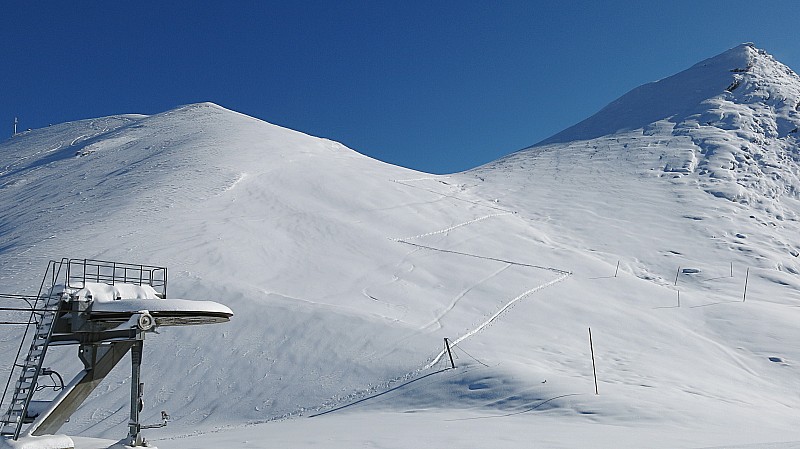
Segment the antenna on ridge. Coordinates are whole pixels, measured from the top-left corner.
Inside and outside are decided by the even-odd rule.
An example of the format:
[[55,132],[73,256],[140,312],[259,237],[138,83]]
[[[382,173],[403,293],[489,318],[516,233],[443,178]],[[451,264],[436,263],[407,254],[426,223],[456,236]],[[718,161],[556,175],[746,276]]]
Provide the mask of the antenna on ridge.
[[18,118],[16,116],[14,119],[14,130],[12,136],[16,135],[17,133]]

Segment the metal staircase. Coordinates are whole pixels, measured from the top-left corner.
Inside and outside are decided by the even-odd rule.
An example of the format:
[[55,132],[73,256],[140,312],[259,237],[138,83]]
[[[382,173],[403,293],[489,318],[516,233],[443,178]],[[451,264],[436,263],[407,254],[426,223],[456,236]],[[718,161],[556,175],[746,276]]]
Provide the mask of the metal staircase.
[[[17,353],[15,361],[0,403],[5,403],[5,397],[15,373],[19,369],[19,375],[7,410],[0,421],[0,435],[9,436],[14,439],[18,438],[23,425],[26,421],[26,414],[33,394],[36,390],[38,378],[42,371],[42,365],[48,348],[54,325],[59,313],[62,300],[62,292],[56,289],[57,282],[62,268],[67,261],[63,259],[59,261],[50,261],[35,301],[32,305],[32,311]],[[20,360],[27,337],[32,326],[35,330],[27,354]]]

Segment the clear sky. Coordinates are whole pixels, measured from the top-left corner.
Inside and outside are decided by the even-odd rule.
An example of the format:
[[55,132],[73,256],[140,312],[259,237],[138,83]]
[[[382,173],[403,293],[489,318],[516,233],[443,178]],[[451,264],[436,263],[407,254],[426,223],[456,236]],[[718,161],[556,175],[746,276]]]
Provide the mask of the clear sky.
[[129,2],[65,1],[0,2],[0,137],[11,134],[14,117],[19,117],[20,129],[37,128],[60,122],[124,113],[154,114],[188,103],[208,101],[276,124],[340,142],[374,158],[428,172],[445,173],[468,169],[535,143],[587,117],[632,88],[673,74],[748,40],[800,72],[799,1],[713,1],[389,1],[140,1]]

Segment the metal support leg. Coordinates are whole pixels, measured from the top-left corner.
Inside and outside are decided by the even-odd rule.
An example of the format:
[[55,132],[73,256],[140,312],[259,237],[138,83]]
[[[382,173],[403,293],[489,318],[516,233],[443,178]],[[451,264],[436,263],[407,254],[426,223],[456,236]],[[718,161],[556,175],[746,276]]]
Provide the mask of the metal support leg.
[[143,347],[143,341],[139,338],[131,348],[132,364],[131,393],[131,402],[129,426],[129,440],[132,446],[144,446],[144,440],[141,434],[141,425],[139,419],[139,414],[143,407],[142,391],[144,386],[141,382],[141,367]]
[[34,436],[56,434],[61,427],[110,372],[124,357],[134,343],[130,341],[120,341],[102,345],[80,345],[79,356],[85,367],[53,401],[53,405],[50,409],[43,411],[26,432]]

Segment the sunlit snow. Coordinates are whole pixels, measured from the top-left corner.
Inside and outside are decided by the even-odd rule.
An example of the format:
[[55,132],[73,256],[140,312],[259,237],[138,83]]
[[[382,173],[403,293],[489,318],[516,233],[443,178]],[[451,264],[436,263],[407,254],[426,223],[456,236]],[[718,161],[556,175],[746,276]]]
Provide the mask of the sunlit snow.
[[[800,307],[800,178],[800,77],[752,45],[741,45],[672,77],[633,90],[591,118],[537,145],[464,173],[438,177],[376,161],[334,142],[284,129],[206,102],[151,116],[116,116],[56,125],[13,137],[0,145],[0,292],[34,294],[49,258],[80,257],[168,266],[171,296],[223,303],[236,314],[229,324],[168,329],[147,339],[144,356],[145,406],[142,420],[156,422],[162,409],[173,417],[168,427],[144,432],[159,448],[376,447],[799,447],[800,425]],[[101,447],[126,435],[129,372],[122,363],[62,429],[81,447]],[[13,360],[20,327],[0,327],[4,359]],[[52,367],[76,365],[75,353],[57,348],[47,358]],[[599,395],[595,391],[588,328],[592,332]],[[443,338],[453,341],[454,370],[444,349]]]

